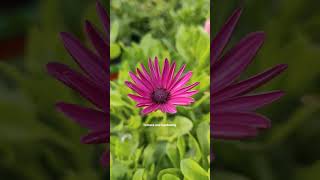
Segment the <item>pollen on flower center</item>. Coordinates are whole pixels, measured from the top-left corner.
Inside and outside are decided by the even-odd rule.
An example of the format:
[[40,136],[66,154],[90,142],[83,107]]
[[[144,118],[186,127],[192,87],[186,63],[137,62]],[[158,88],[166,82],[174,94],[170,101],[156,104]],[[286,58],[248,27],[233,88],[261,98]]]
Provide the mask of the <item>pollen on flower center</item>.
[[152,94],[151,95],[152,100],[156,103],[159,104],[163,104],[167,102],[169,98],[170,94],[166,89],[162,88],[157,88],[159,89],[154,90]]

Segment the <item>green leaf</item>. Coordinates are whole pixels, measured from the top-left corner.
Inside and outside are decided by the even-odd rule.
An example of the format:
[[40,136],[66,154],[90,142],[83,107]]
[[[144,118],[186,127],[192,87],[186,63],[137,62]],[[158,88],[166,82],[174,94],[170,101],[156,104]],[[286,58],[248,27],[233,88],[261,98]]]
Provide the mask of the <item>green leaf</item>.
[[113,22],[112,20],[110,35],[111,33],[110,37],[110,41],[111,43],[115,42],[118,36],[119,30],[119,21],[115,20]]
[[177,145],[180,157],[180,159],[183,159],[184,156],[186,151],[186,146],[185,141],[183,136],[179,137],[177,141]]
[[177,34],[176,35],[176,47],[179,53],[183,58],[186,61],[192,64],[193,63],[199,66],[199,68],[206,64],[209,64],[210,46],[210,39],[207,33],[204,32],[202,28],[190,26],[186,26],[182,25],[178,30]]
[[175,168],[167,168],[169,169],[164,169],[160,171],[157,177],[157,180],[162,180],[162,177],[167,174],[170,174],[180,178],[182,178],[183,175],[182,174],[180,170],[181,169]]
[[168,143],[167,146],[166,150],[167,154],[167,155],[169,158],[174,167],[178,168],[180,164],[179,162],[180,162],[179,152],[177,146],[176,142],[172,143]]
[[180,180],[178,177],[170,174],[167,174],[163,175],[161,180]]
[[198,140],[203,154],[205,158],[210,152],[210,127],[208,123],[207,122],[203,122],[199,124],[196,131]]
[[144,180],[143,176],[144,174],[144,169],[139,169],[134,173],[133,180]]
[[[198,143],[196,139],[190,134],[189,133],[188,143],[189,149],[188,154],[187,158],[188,157],[198,162],[199,162],[202,156],[202,154]],[[206,157],[205,155],[204,157]]]
[[180,164],[181,170],[184,176],[188,179],[193,180],[197,179],[198,180],[209,180],[209,176],[207,172],[207,171],[204,170],[198,163],[191,159],[185,159],[181,161],[181,166]]
[[110,56],[111,60],[115,59],[120,56],[121,52],[121,50],[120,45],[119,45],[116,43],[111,43],[110,48]]

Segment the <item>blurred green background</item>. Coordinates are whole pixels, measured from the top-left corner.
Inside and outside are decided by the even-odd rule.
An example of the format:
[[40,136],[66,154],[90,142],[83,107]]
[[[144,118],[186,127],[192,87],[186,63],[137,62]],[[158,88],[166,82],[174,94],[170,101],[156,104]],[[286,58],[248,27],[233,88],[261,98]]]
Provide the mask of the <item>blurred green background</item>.
[[[82,25],[84,19],[91,19],[96,25],[100,25],[94,9],[94,1],[84,0],[12,0],[1,3],[0,12],[0,147],[0,179],[46,180],[57,179],[71,180],[106,179],[110,176],[97,162],[104,147],[80,145],[79,138],[85,131],[55,111],[53,104],[58,100],[62,100],[75,103],[86,103],[77,95],[47,75],[44,68],[45,64],[49,61],[58,61],[74,66],[73,62],[64,49],[58,35],[59,31],[68,31],[72,32],[85,41]],[[267,33],[267,40],[254,62],[243,77],[257,73],[268,67],[280,63],[289,63],[289,69],[280,77],[262,88],[267,90],[282,89],[286,91],[286,96],[279,101],[260,111],[272,119],[273,125],[272,129],[264,132],[256,139],[248,141],[236,142],[213,142],[215,147],[216,159],[213,163],[211,172],[216,179],[229,180],[280,180],[285,179],[302,180],[312,180],[320,178],[320,146],[317,142],[320,137],[320,123],[319,119],[320,109],[320,51],[319,47],[320,13],[317,8],[320,4],[318,0],[286,0],[270,1],[264,0],[230,1],[213,0],[211,4],[211,23],[215,34],[235,8],[240,6],[244,7],[244,11],[230,44],[234,44],[246,34],[253,31],[262,30]],[[117,67],[113,66],[113,72],[117,72]]]
[[282,89],[286,92],[285,96],[278,101],[260,111],[272,120],[273,128],[260,134],[256,139],[239,142],[214,142],[215,151],[217,158],[212,166],[216,174],[216,179],[233,180],[244,180],[248,179],[261,180],[281,180],[285,179],[298,180],[309,180],[320,179],[320,145],[317,141],[320,137],[320,96],[319,92],[320,84],[320,35],[320,11],[316,9],[320,4],[318,0],[286,0],[270,1],[266,0],[228,1],[213,0],[211,6],[211,23],[214,35],[226,20],[237,7],[244,7],[243,13],[230,44],[233,45],[249,32],[258,31],[265,31],[267,35],[266,41],[255,60],[243,77],[244,78],[259,72],[268,67],[281,63],[286,63],[290,66],[287,71],[260,90]]
[[[58,33],[64,31],[72,32],[86,43],[83,27],[84,19],[88,19],[100,26],[95,8],[95,1],[81,0],[13,0],[1,2],[0,10],[0,124],[0,179],[7,180],[54,180],[58,179],[69,180],[107,179],[109,176],[107,170],[103,169],[99,163],[100,155],[106,147],[100,146],[81,145],[79,141],[80,136],[87,131],[79,127],[54,109],[54,104],[58,101],[63,101],[81,104],[86,104],[81,97],[46,74],[45,66],[48,61],[58,61],[76,67],[71,58],[64,49]],[[104,1],[105,6],[107,1]]]

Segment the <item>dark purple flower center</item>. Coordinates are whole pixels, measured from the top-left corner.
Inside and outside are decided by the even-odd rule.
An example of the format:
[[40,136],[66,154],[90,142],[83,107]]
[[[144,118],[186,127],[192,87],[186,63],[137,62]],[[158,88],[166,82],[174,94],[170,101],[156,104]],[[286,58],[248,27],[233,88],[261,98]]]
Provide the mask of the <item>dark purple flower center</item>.
[[167,90],[162,88],[157,88],[159,89],[154,90],[152,94],[151,93],[151,97],[153,101],[154,102],[158,104],[163,104],[167,102],[169,98],[170,94]]

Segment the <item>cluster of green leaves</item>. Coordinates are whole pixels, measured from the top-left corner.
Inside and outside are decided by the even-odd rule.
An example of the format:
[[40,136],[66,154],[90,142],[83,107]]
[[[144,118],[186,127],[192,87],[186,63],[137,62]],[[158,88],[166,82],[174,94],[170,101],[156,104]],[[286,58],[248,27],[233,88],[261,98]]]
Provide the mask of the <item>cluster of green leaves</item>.
[[[210,73],[210,37],[203,29],[204,22],[209,15],[209,1],[136,1],[122,0],[111,2],[111,47],[116,47],[115,49],[111,48],[111,57],[115,60],[113,66],[117,66],[118,78],[111,82],[111,138],[110,142],[111,158],[110,170],[112,180],[125,180],[129,179],[140,180],[156,179],[160,180],[181,179],[210,179],[210,103],[209,99]],[[186,107],[178,107],[178,113],[173,115],[167,115],[158,111],[145,116],[141,116],[141,108],[137,108],[134,101],[128,98],[127,94],[131,91],[124,83],[129,78],[129,71],[134,72],[141,62],[146,65],[148,58],[154,58],[155,56],[159,57],[161,66],[166,58],[176,62],[180,67],[183,63],[187,63],[187,70],[193,70],[192,82],[201,82],[197,88],[200,92],[193,97],[197,100],[193,105]],[[145,123],[165,124],[169,123],[176,124],[176,127],[145,127]]]
[[[105,147],[97,147],[84,145],[80,144],[80,136],[86,133],[86,131],[56,111],[54,105],[58,101],[63,101],[90,106],[83,101],[79,96],[48,75],[46,71],[46,63],[52,61],[56,61],[76,67],[71,58],[64,49],[59,37],[59,31],[72,31],[83,39],[82,24],[84,18],[94,19],[84,14],[96,15],[94,8],[94,3],[85,0],[77,1],[77,8],[74,8],[75,1],[67,0],[46,0],[40,2],[38,15],[39,19],[35,19],[35,23],[29,25],[29,30],[27,38],[27,45],[24,58],[0,63],[0,142],[0,175],[1,179],[10,179],[15,180],[21,179],[44,180],[48,179],[81,180],[107,179],[107,172],[100,167],[99,158]],[[98,24],[98,20],[94,23]]]
[[[288,71],[259,90],[283,89],[286,95],[279,101],[266,108],[261,112],[269,117],[272,121],[273,126],[271,130],[263,132],[258,139],[245,142],[213,142],[217,156],[213,168],[217,179],[231,180],[236,179],[253,179],[270,180],[293,179],[298,180],[302,179],[311,180],[320,178],[319,163],[319,154],[320,146],[314,141],[320,137],[319,129],[320,125],[318,119],[320,113],[319,86],[320,70],[319,31],[319,11],[315,11],[313,7],[319,5],[319,1],[311,0],[304,1],[298,0],[283,0],[279,1],[246,1],[243,13],[232,40],[233,45],[247,33],[258,30],[266,31],[267,37],[265,43],[255,60],[248,70],[248,75],[252,75],[276,64],[285,63],[289,65]],[[216,33],[226,19],[239,4],[236,0],[229,3],[216,0],[212,4],[213,11],[212,15],[214,30],[213,35]]]

